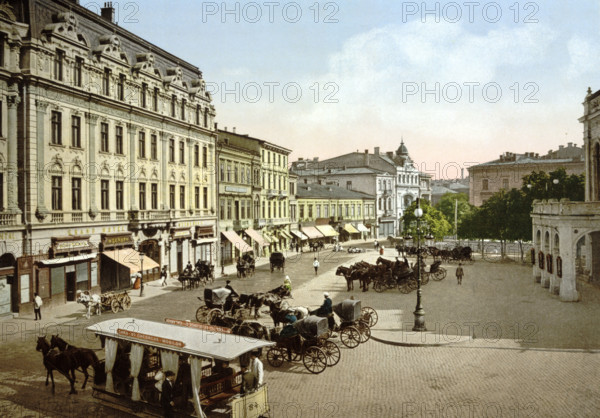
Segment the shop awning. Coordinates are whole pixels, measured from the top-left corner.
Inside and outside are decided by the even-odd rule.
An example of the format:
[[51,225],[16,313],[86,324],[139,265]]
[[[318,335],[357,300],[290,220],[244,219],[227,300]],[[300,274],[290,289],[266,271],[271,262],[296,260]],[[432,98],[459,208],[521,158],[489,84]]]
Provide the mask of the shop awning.
[[280,230],[279,232],[281,236],[285,237],[283,238],[291,239],[293,238],[291,234],[288,231],[284,230]]
[[348,233],[353,234],[359,233],[359,231],[351,224],[348,223],[344,225],[344,228]]
[[249,228],[245,230],[246,234],[255,241],[262,247],[267,246],[269,245],[264,239],[261,235],[261,234],[251,228]]
[[75,263],[88,260],[93,259],[97,256],[97,253],[92,253],[90,254],[83,254],[75,256],[71,256],[39,261],[39,264],[46,266],[58,266],[67,264],[71,263]]
[[[130,248],[117,249],[119,250],[104,251],[102,254],[107,256],[118,263],[127,267],[130,269],[131,273],[140,272],[142,267],[140,263],[140,253],[134,249]],[[144,271],[160,267],[157,263],[148,256],[144,256],[143,263]]]
[[231,242],[234,247],[242,253],[252,251],[252,248],[234,231],[221,231],[222,235]]
[[332,237],[340,235],[334,229],[331,225],[319,225],[315,227],[326,237]]
[[275,236],[270,233],[265,233],[267,232],[263,233],[263,236],[267,237],[271,243],[275,243],[279,242],[279,239]]
[[314,227],[306,226],[307,227],[302,227],[302,232],[309,238],[307,239],[312,239],[323,238],[324,236],[318,229]]
[[291,230],[290,232],[294,235],[301,240],[306,240],[309,238],[306,235],[299,231],[295,230]]
[[358,223],[357,226],[358,231],[361,232],[369,232],[369,229],[365,227],[362,223]]

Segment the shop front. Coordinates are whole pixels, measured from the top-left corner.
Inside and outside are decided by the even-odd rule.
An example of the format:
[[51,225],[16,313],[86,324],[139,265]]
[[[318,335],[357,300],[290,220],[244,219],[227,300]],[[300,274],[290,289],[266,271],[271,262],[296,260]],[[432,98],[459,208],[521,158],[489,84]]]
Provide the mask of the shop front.
[[190,227],[180,227],[176,228],[171,228],[169,239],[170,245],[170,266],[169,268],[172,274],[174,269],[179,275],[183,271],[188,262],[192,262],[190,255],[190,243],[192,236]]
[[195,226],[195,233],[192,243],[194,253],[193,260],[194,263],[199,260],[207,261],[210,265],[215,263],[215,254],[214,247],[216,239],[215,234],[215,229],[213,225],[208,226]]

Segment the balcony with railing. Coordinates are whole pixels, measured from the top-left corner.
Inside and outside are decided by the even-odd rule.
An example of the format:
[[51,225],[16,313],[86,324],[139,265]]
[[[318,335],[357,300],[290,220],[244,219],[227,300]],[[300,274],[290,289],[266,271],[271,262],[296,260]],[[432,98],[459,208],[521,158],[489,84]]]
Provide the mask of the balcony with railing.
[[18,218],[18,214],[0,213],[0,225],[3,226],[10,226],[17,225]]
[[252,227],[252,220],[248,219],[244,219],[240,220],[234,220],[233,223],[233,229],[236,230],[248,229],[248,228]]
[[72,211],[68,212],[62,211],[51,211],[49,218],[45,219],[52,224],[63,224],[86,223],[102,221],[101,222],[121,221],[126,219],[126,211],[101,211],[98,216],[92,218],[88,212],[80,211]]

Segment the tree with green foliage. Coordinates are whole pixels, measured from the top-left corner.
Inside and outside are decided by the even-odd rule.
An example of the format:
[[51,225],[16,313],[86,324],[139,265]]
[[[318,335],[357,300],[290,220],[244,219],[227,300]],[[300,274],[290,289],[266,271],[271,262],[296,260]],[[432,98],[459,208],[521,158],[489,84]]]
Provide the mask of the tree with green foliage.
[[542,171],[537,172],[535,171],[528,175],[523,177],[523,185],[521,189],[525,195],[529,197],[533,203],[533,199],[558,199],[567,198],[572,201],[584,201],[585,197],[585,177],[583,173],[579,175],[575,174],[567,175],[566,171],[563,167],[549,173]]
[[470,205],[468,195],[461,193],[447,193],[442,196],[440,201],[434,207],[441,212],[450,224],[453,232],[455,227],[454,223],[455,219],[455,207],[457,212],[457,220],[459,225],[466,215],[473,210],[474,206]]
[[[450,234],[452,230],[452,227],[441,212],[433,207],[427,200],[420,200],[420,206],[423,211],[423,215],[420,221],[425,221],[427,224],[427,232],[434,236],[435,239],[440,240],[445,236]],[[408,231],[411,230],[411,223],[416,221],[416,217],[413,215],[416,208],[416,200],[405,210],[402,219],[404,231]]]

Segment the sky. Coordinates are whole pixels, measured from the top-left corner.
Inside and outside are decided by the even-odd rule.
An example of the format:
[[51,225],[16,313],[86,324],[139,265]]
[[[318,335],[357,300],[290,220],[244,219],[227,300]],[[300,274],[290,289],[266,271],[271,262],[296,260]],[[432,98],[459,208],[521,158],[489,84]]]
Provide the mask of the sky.
[[[441,179],[460,177],[460,169],[498,158],[503,152],[535,152],[543,154],[569,142],[583,145],[582,125],[578,121],[588,86],[594,91],[600,89],[600,48],[599,35],[600,1],[507,1],[408,2],[396,1],[282,1],[232,2],[146,0],[142,2],[114,2],[119,25],[199,67],[212,95],[219,125],[293,149],[290,161],[300,158],[327,158],[350,152],[370,150],[395,151],[403,139],[418,169]],[[82,0],[81,4],[94,10],[99,4]]]

